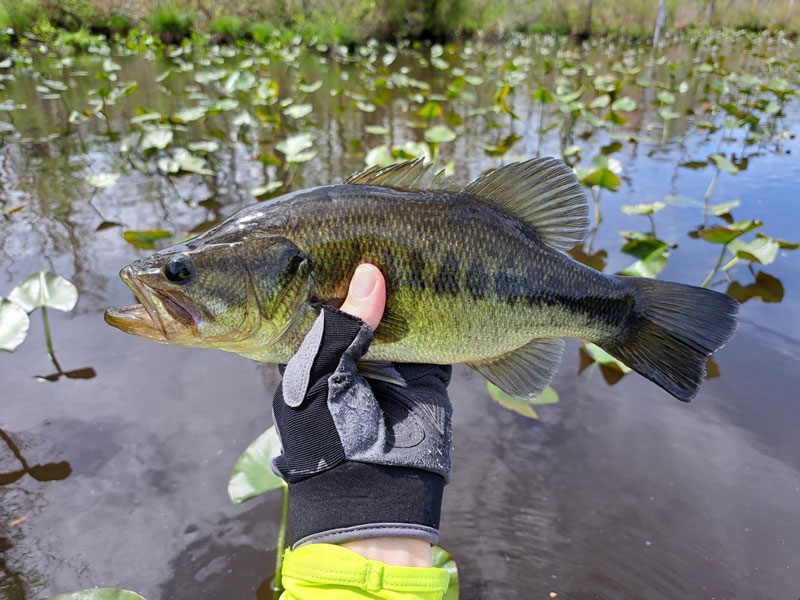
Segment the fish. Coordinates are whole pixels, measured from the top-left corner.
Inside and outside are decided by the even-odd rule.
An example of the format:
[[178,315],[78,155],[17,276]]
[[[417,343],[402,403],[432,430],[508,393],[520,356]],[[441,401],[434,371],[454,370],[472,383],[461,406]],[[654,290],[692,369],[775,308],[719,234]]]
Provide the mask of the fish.
[[376,265],[385,277],[387,293],[385,313],[362,364],[366,374],[392,381],[391,363],[467,364],[509,395],[532,400],[548,386],[561,362],[566,338],[589,340],[683,402],[694,399],[705,376],[707,359],[734,334],[739,303],[733,297],[705,288],[646,278],[604,274],[575,261],[565,252],[583,240],[589,228],[589,207],[583,188],[571,168],[558,159],[547,157],[506,164],[461,187],[419,159],[385,167],[375,166],[350,176],[342,183],[302,189],[245,208],[200,235],[136,261],[121,269],[120,277],[135,294],[138,304],[107,309],[104,320],[121,331],[167,344],[220,349],[262,362],[287,363],[325,305],[341,306],[356,266],[366,262]]

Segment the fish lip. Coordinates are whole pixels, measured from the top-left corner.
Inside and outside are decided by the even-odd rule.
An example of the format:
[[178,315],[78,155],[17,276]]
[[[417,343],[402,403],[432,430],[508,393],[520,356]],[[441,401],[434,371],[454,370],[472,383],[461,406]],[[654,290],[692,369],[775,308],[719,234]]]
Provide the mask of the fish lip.
[[167,337],[165,328],[149,293],[150,288],[141,282],[135,275],[131,266],[129,265],[120,270],[120,277],[125,284],[131,289],[139,303],[143,306],[154,325],[160,330],[165,339]]
[[137,279],[131,266],[126,266],[120,273],[120,278],[131,290],[140,303],[131,306],[113,307],[108,308],[104,314],[104,320],[110,325],[130,334],[137,335],[161,342],[168,342],[166,332],[153,302],[144,286]]

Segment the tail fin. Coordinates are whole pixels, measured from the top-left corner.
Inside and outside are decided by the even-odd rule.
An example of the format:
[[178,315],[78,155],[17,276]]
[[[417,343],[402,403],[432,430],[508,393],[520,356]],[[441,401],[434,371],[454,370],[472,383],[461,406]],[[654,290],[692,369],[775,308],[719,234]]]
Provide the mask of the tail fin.
[[722,346],[733,334],[737,325],[736,315],[739,303],[730,296],[703,288],[676,283],[636,277],[625,277],[636,291],[637,300],[635,314],[622,337],[600,343],[605,350],[682,401],[688,402],[696,395],[705,376],[708,356]]

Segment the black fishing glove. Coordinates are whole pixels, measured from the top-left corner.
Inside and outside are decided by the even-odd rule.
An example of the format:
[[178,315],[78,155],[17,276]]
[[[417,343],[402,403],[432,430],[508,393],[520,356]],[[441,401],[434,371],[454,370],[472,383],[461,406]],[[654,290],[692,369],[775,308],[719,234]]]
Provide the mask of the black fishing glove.
[[282,452],[272,465],[288,483],[292,547],[316,542],[337,543],[374,537],[410,537],[437,543],[443,489],[450,472],[451,406],[446,390],[451,370],[448,365],[394,364],[407,383],[407,387],[375,380],[367,381],[357,373],[356,363],[366,352],[373,337],[370,327],[360,319],[331,307],[324,307],[298,351],[288,363],[273,401],[274,421],[282,443]]

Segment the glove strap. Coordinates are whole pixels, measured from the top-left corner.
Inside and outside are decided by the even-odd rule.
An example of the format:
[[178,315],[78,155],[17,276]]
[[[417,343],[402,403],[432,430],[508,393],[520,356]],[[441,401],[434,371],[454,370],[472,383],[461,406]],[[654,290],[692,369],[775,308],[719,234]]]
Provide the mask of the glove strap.
[[438,543],[442,497],[445,480],[441,475],[419,469],[354,462],[346,462],[304,480],[289,483],[289,511],[291,523],[291,545],[295,548],[311,543],[336,543],[376,537],[408,537],[425,540],[432,544]]

